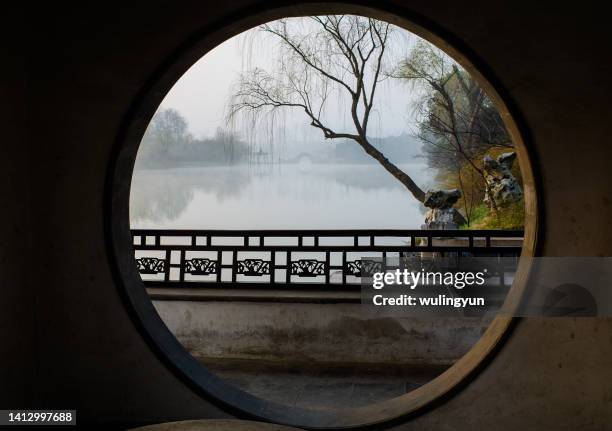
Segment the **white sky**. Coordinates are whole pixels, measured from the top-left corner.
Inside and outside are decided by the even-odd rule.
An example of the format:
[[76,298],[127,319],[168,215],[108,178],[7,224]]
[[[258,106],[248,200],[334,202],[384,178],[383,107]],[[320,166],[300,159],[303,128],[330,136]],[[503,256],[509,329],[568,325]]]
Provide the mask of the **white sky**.
[[[162,102],[160,109],[173,108],[177,110],[187,119],[191,133],[196,137],[213,136],[217,127],[225,127],[224,115],[232,84],[238,77],[241,72],[255,66],[271,71],[276,50],[270,38],[261,38],[261,33],[252,38],[247,34],[258,31],[253,29],[226,41],[208,53],[191,67],[174,86]],[[396,79],[389,79],[379,85],[375,104],[378,112],[370,121],[372,135],[377,136],[399,135],[403,132],[414,131],[410,121],[412,111],[411,100],[412,91],[410,87]],[[294,134],[302,139],[310,137],[321,137],[320,131],[314,129],[301,111],[286,112],[285,133]],[[333,99],[327,112],[337,116],[327,120],[346,127],[346,131],[354,132],[340,113],[347,105]],[[400,49],[407,51],[417,37],[404,30],[398,29],[401,33],[403,45]],[[244,48],[249,40],[255,40],[248,50]]]

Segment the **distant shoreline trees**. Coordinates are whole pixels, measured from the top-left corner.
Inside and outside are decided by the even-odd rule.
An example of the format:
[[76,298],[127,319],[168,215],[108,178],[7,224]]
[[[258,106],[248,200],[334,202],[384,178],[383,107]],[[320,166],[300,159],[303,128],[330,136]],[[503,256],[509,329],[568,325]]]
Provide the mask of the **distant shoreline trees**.
[[[286,157],[280,157],[275,160],[261,160],[257,152],[236,134],[219,127],[213,137],[196,139],[189,131],[189,123],[176,109],[162,109],[156,113],[146,131],[139,148],[136,169],[174,168],[184,166],[231,166],[263,163],[291,163],[297,161],[296,157],[305,153],[296,149]],[[404,134],[397,136],[370,138],[371,144],[399,163],[412,163],[420,153],[421,143],[417,137]],[[357,164],[372,164],[377,162],[365,153],[350,140],[339,140],[325,150],[313,154],[312,160],[316,163]]]
[[160,168],[193,165],[217,165],[224,166],[247,162],[249,158],[250,147],[234,134],[218,127],[214,137],[197,139],[193,137],[189,131],[187,121],[176,109],[163,109],[156,113],[150,123],[142,139],[137,158],[136,169],[149,168]]

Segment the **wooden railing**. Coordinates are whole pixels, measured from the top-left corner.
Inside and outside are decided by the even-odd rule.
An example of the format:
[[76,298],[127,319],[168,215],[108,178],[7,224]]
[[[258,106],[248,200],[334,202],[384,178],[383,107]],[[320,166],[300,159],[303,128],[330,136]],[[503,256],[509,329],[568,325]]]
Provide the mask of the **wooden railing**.
[[520,256],[523,235],[522,231],[469,230],[267,230],[241,231],[215,230],[132,230],[132,234],[137,267],[147,287],[227,287],[258,288],[281,287],[317,289],[343,288],[359,288],[362,272],[376,270],[381,258],[431,255],[442,256],[452,254],[459,256]]

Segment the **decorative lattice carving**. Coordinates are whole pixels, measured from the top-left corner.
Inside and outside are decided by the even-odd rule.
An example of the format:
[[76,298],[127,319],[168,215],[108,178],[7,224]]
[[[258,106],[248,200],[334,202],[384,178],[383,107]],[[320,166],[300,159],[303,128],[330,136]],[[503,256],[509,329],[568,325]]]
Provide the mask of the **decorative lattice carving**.
[[215,260],[204,258],[193,258],[189,260],[185,260],[185,272],[194,275],[208,275],[216,273],[217,269],[217,261]]
[[136,260],[138,270],[140,274],[154,274],[163,273],[165,269],[165,260],[163,259],[152,257],[143,257]]
[[259,259],[246,259],[241,261],[237,261],[237,274],[248,276],[262,276],[270,274],[270,262]]
[[312,259],[303,259],[291,262],[291,275],[296,275],[302,277],[314,277],[318,276],[325,275],[326,267],[325,262],[320,261]]
[[368,259],[359,259],[361,260],[350,261],[346,262],[345,270],[345,274],[350,275],[357,277],[365,277],[372,276],[373,273],[382,271],[382,266],[381,262]]

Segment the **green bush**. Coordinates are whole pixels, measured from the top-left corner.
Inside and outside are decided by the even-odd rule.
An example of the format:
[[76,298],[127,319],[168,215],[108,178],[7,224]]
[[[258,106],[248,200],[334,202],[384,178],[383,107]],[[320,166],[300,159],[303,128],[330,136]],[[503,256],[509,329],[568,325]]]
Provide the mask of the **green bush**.
[[521,199],[520,201],[499,207],[497,215],[483,203],[473,209],[469,226],[466,224],[460,226],[460,229],[490,229],[513,230],[520,230],[524,228],[524,201]]

